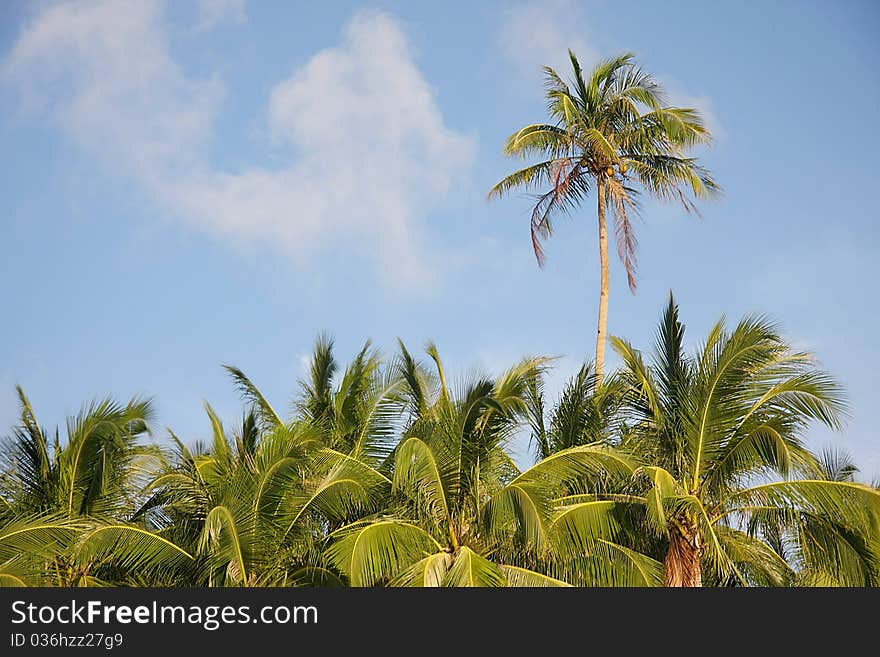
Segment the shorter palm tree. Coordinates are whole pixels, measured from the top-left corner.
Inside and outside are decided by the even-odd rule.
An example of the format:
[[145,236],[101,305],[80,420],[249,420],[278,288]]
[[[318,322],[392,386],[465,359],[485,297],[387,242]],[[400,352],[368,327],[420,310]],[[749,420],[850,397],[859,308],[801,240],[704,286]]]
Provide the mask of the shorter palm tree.
[[406,384],[410,420],[393,455],[393,480],[396,497],[384,513],[348,525],[331,534],[327,555],[352,585],[435,586],[563,586],[579,577],[595,584],[601,571],[609,582],[633,575],[632,558],[648,571],[647,561],[607,539],[588,555],[572,548],[579,570],[558,567],[557,548],[571,547],[569,525],[582,522],[579,505],[557,508],[556,499],[566,483],[592,472],[609,470],[625,461],[611,454],[602,446],[589,445],[566,450],[521,473],[505,447],[526,420],[529,397],[544,369],[546,359],[527,358],[496,379],[480,378],[464,383],[456,395],[450,390],[439,354],[432,345],[427,348],[436,368],[436,375],[429,374],[401,344],[400,375]]
[[545,408],[545,403],[542,379],[537,380],[527,393],[528,417],[531,428],[531,438],[536,456],[539,460],[570,447],[600,443],[611,443],[620,430],[619,414],[622,397],[622,389],[616,376],[607,377],[599,386],[595,370],[590,362],[585,362],[577,373],[567,381],[549,413]]
[[333,387],[336,368],[331,341],[318,339],[307,380],[297,407],[301,413],[289,422],[282,419],[262,393],[241,370],[230,366],[226,368],[250,406],[239,429],[229,434],[212,408],[206,405],[212,428],[211,445],[191,451],[172,434],[177,447],[173,465],[152,483],[153,497],[141,512],[197,556],[198,564],[191,575],[195,584],[236,586],[329,585],[342,583],[321,551],[328,532],[377,510],[390,493],[392,481],[374,466],[381,465],[394,413],[393,381],[381,370],[378,354],[365,347],[345,370],[337,387]]
[[76,417],[68,418],[66,441],[62,442],[57,428],[50,444],[48,431],[40,425],[35,411],[20,385],[16,387],[20,406],[20,422],[5,443],[2,476],[4,509],[0,513],[0,579],[8,582],[69,585],[85,585],[109,583],[136,583],[138,576],[149,577],[193,559],[186,551],[135,522],[135,512],[142,501],[142,490],[161,456],[155,446],[142,444],[152,412],[149,400],[134,399],[123,405],[111,399],[90,402]]
[[812,420],[837,428],[845,411],[841,388],[827,373],[817,369],[811,355],[791,349],[773,324],[761,317],[746,317],[731,331],[719,320],[698,352],[688,356],[684,349],[684,330],[675,301],[671,298],[658,330],[655,352],[650,364],[628,342],[615,337],[612,342],[623,362],[620,378],[625,388],[625,415],[629,423],[618,448],[638,466],[632,479],[619,491],[630,496],[624,503],[656,541],[654,549],[663,553],[664,581],[668,586],[700,586],[703,582],[772,585],[787,584],[812,579],[811,573],[820,573],[825,580],[852,585],[877,584],[880,542],[880,491],[842,477],[832,477],[802,440],[803,431]]

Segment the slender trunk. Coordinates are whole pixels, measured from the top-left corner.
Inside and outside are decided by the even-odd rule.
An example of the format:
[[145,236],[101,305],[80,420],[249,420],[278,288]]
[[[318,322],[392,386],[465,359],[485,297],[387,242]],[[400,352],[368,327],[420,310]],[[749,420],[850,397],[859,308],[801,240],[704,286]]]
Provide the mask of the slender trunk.
[[598,389],[604,381],[605,354],[610,271],[609,273],[608,242],[606,214],[605,184],[600,178],[597,183],[599,234],[599,241],[601,272],[601,281],[595,365],[596,371],[595,389]]
[[664,586],[671,587],[702,587],[701,565],[700,561],[701,549],[699,535],[696,531],[692,532],[688,531],[686,535],[674,528],[670,533],[669,547],[664,562]]

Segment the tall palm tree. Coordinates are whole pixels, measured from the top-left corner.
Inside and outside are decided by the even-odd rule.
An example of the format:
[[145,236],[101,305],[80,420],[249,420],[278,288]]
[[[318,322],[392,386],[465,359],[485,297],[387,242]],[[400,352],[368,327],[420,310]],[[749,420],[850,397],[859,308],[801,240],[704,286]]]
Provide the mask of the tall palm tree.
[[505,154],[519,157],[540,156],[542,160],[507,176],[490,190],[489,199],[500,197],[517,189],[539,190],[531,217],[531,235],[534,252],[541,267],[545,261],[541,241],[552,234],[552,219],[560,213],[573,211],[594,191],[597,201],[601,281],[595,364],[597,386],[604,380],[609,284],[610,280],[606,215],[609,207],[614,221],[618,252],[626,270],[631,291],[636,289],[636,239],[630,219],[638,211],[637,198],[642,190],[662,200],[679,201],[687,211],[697,211],[694,200],[712,197],[721,190],[706,169],[686,153],[693,147],[711,142],[711,135],[698,110],[665,106],[664,90],[653,77],[636,66],[632,53],[599,62],[586,77],[575,54],[568,51],[574,76],[568,85],[553,68],[544,67],[549,122],[529,125],[510,136],[504,146]]
[[629,342],[613,337],[613,344],[624,364],[620,375],[625,388],[625,411],[629,426],[617,448],[637,465],[632,478],[616,492],[629,495],[619,502],[652,533],[663,552],[665,584],[672,586],[701,586],[703,582],[772,585],[820,581],[862,586],[880,583],[880,491],[851,480],[845,468],[830,468],[803,443],[803,430],[813,420],[838,428],[845,409],[840,387],[830,376],[817,368],[810,354],[794,351],[780,336],[777,327],[762,317],[747,317],[729,331],[723,319],[714,326],[702,347],[691,356],[684,352],[684,328],[672,297],[658,329],[655,353],[650,364]]

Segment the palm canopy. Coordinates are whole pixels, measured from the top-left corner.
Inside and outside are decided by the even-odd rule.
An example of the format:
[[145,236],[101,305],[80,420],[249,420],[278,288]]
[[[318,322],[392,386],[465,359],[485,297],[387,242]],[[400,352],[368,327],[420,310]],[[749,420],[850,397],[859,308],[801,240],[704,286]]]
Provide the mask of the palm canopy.
[[[768,319],[748,316],[731,329],[720,320],[695,352],[687,351],[677,305],[670,297],[650,358],[619,337],[613,340],[623,365],[598,387],[592,367],[586,363],[563,390],[557,403],[545,411],[542,379],[549,359],[528,357],[497,377],[476,376],[451,385],[436,347],[428,345],[428,363],[417,362],[402,343],[397,356],[387,363],[367,344],[345,368],[337,367],[330,340],[320,339],[291,418],[284,419],[241,369],[226,367],[248,404],[240,422],[231,428],[206,404],[212,438],[190,449],[172,433],[173,451],[163,454],[140,442],[150,415],[147,402],[93,402],[68,423],[68,440],[49,442],[26,395],[20,390],[21,420],[7,443],[0,493],[0,583],[7,585],[399,585],[403,586],[726,585],[877,585],[880,581],[880,489],[856,482],[857,469],[844,452],[812,453],[802,436],[812,421],[838,427],[847,413],[840,386],[807,355],[791,348]],[[510,456],[510,442],[530,427],[538,449],[539,462],[522,471]],[[144,487],[151,464],[161,466]]]
[[401,585],[497,585],[507,580],[500,568],[484,557],[485,543],[479,516],[486,500],[519,472],[504,447],[516,429],[523,409],[522,394],[530,379],[539,376],[541,360],[526,360],[498,380],[480,378],[464,383],[458,391],[451,390],[436,347],[427,348],[437,371],[432,373],[415,360],[401,342],[401,353],[396,365],[409,420],[394,451],[391,467],[395,502],[387,513],[346,526],[335,533],[327,554],[354,585],[392,582]]
[[597,386],[597,373],[591,362],[585,362],[576,374],[567,381],[551,409],[546,409],[543,379],[538,379],[530,389],[527,398],[529,423],[531,430],[531,440],[536,457],[540,460],[567,448],[595,443],[610,443],[620,430],[620,411],[623,389],[619,377],[612,376]]
[[137,583],[137,577],[154,577],[193,559],[191,555],[161,536],[135,523],[136,510],[143,501],[143,489],[162,457],[157,447],[142,442],[153,414],[150,401],[136,398],[123,405],[109,398],[85,404],[79,413],[67,420],[65,442],[56,428],[50,443],[50,433],[40,424],[33,406],[21,387],[17,387],[21,419],[5,442],[0,515],[0,581],[10,584],[36,584],[89,585],[109,583]]
[[542,159],[505,177],[490,190],[489,198],[500,197],[518,189],[538,192],[531,219],[532,245],[539,264],[544,264],[543,240],[552,234],[554,216],[574,210],[598,187],[601,202],[607,196],[615,223],[619,255],[626,269],[631,290],[636,288],[636,240],[630,216],[638,210],[638,194],[643,190],[660,199],[680,202],[687,211],[697,211],[694,200],[712,197],[721,190],[706,169],[686,153],[693,147],[711,142],[711,135],[700,113],[696,109],[666,106],[666,93],[656,80],[637,66],[631,53],[601,61],[586,75],[575,54],[569,50],[572,78],[569,84],[552,68],[544,67],[547,106],[550,122],[527,125],[508,138],[503,149],[507,155],[526,158],[535,156]]
[[617,449],[639,464],[626,492],[634,496],[626,503],[642,508],[645,526],[665,545],[666,584],[700,585],[704,573],[714,581],[742,584],[784,584],[812,577],[853,585],[877,584],[880,571],[880,491],[828,473],[821,460],[803,443],[803,430],[813,420],[838,428],[846,410],[840,386],[827,374],[816,367],[811,355],[791,349],[771,322],[761,317],[746,317],[730,331],[721,319],[695,354],[687,355],[684,346],[684,328],[672,297],[657,333],[656,349],[651,362],[624,340],[614,338],[613,345],[624,362],[620,375],[625,387],[625,411],[628,427]]
[[331,340],[321,337],[315,346],[308,380],[302,382],[296,417],[285,421],[259,389],[239,368],[225,366],[249,406],[240,426],[230,433],[210,406],[206,406],[212,429],[211,443],[192,452],[175,435],[176,453],[171,466],[151,483],[154,496],[141,513],[198,557],[195,583],[214,585],[254,585],[337,584],[341,581],[322,553],[323,541],[335,528],[377,511],[391,490],[392,480],[377,469],[387,457],[389,439],[400,403],[393,377],[383,370],[378,353],[366,345],[336,381],[337,368]]
[[[590,504],[559,500],[566,483],[595,473],[621,469],[631,472],[625,460],[600,445],[586,445],[566,450],[522,473],[506,449],[527,418],[530,394],[545,369],[546,359],[528,357],[497,378],[476,378],[450,390],[440,356],[433,344],[427,348],[437,373],[426,370],[402,344],[399,366],[410,419],[395,450],[393,460],[393,488],[396,496],[383,513],[340,528],[331,535],[328,557],[353,585],[388,584],[398,586],[560,586],[572,583],[656,583],[659,565],[615,543],[614,522],[604,515],[597,520]],[[572,533],[571,526],[581,529],[580,534]]]
[[134,511],[138,491],[142,487],[147,465],[159,455],[153,446],[142,444],[141,439],[148,434],[148,422],[153,415],[150,401],[136,398],[123,405],[111,399],[96,400],[84,406],[77,416],[68,419],[66,440],[62,443],[58,429],[51,433],[40,424],[33,406],[21,386],[16,386],[20,410],[20,421],[6,441],[4,447],[4,497],[12,507],[23,513],[61,513],[68,516],[91,515],[115,517]]

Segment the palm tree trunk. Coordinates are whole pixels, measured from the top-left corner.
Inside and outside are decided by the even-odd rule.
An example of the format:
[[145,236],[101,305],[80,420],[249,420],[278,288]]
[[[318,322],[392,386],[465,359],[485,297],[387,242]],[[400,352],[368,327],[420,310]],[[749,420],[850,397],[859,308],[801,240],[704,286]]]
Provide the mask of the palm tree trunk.
[[600,178],[597,183],[599,234],[599,241],[601,272],[601,281],[595,365],[596,371],[595,388],[598,389],[602,384],[604,378],[608,304],[610,272],[609,268],[606,211],[605,184]]
[[701,551],[698,533],[694,532],[687,536],[674,528],[670,533],[670,541],[664,564],[664,586],[671,587],[702,587],[701,565],[700,560]]

